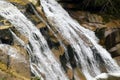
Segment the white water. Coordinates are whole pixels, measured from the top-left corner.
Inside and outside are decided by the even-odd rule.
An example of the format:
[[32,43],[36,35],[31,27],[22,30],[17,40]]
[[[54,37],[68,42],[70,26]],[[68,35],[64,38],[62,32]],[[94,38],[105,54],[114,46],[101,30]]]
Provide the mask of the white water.
[[94,79],[101,80],[112,80],[112,79],[116,80],[120,79],[120,74],[116,73],[103,73],[101,74],[95,77],[97,78]]
[[64,38],[68,41],[76,53],[78,58],[77,59],[78,66],[80,66],[84,75],[86,76],[87,80],[93,80],[93,76],[94,77],[102,73],[100,69],[100,64],[106,68],[107,72],[120,72],[120,68],[119,67],[114,61],[111,57],[109,53],[104,49],[96,43],[96,42],[91,35],[91,31],[88,30],[80,26],[76,21],[72,19],[66,11],[54,0],[40,0],[42,6],[49,23],[60,33],[63,37]]
[[[65,75],[61,68],[61,65],[57,62],[49,48],[46,41],[37,28],[22,14],[16,7],[9,3],[4,0],[0,0],[0,15],[10,21],[18,31],[29,39],[29,44],[27,45],[25,45],[27,50],[28,50],[31,60],[30,59],[31,68],[32,72],[37,76],[41,77],[40,73],[41,74],[44,75],[45,80],[68,80],[68,79]],[[20,39],[16,38],[19,41],[23,43]],[[15,34],[14,37],[16,37]],[[44,78],[40,79],[43,80],[43,79]]]

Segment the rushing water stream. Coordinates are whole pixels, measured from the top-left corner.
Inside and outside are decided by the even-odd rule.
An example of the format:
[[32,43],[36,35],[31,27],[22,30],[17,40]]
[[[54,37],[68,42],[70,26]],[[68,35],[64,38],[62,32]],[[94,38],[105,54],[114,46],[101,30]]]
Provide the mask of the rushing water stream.
[[4,17],[12,23],[18,31],[29,39],[29,43],[30,44],[26,45],[26,49],[28,50],[31,60],[30,59],[31,63],[30,63],[31,65],[31,69],[33,73],[37,76],[41,77],[40,75],[41,73],[45,75],[45,79],[48,80],[68,80],[61,68],[60,64],[57,62],[49,48],[46,41],[42,35],[41,34],[39,30],[24,16],[16,7],[9,3],[3,0],[1,1],[0,2],[0,15]]
[[[107,71],[108,72],[120,72],[119,66],[117,65],[111,57],[109,53],[99,45],[97,43],[95,40],[93,32],[86,29],[79,25],[76,21],[72,19],[66,11],[54,0],[40,0],[42,6],[49,23],[55,29],[62,35],[65,40],[67,40],[72,47],[75,52],[75,54],[74,55],[77,62],[77,66],[81,69],[87,80],[93,80],[93,78],[102,73],[101,68],[101,63]],[[30,60],[31,70],[35,75],[41,77],[41,73],[45,75],[45,80],[68,80],[61,66],[54,56],[50,49],[49,49],[48,45],[46,41],[40,32],[32,22],[31,22],[14,6],[10,3],[9,3],[4,0],[0,0],[0,15],[10,21],[18,31],[29,39],[29,44],[25,45],[23,41],[21,40],[12,32],[14,37],[20,42],[24,45],[28,52],[30,56]]]
[[92,80],[93,78],[91,77],[94,77],[100,74],[101,72],[100,68],[100,64],[104,64],[103,65],[109,73],[110,72],[119,72],[120,70],[118,66],[113,60],[107,51],[97,44],[90,36],[91,32],[85,29],[78,24],[78,22],[77,22],[71,18],[67,12],[54,0],[42,0],[40,1],[46,16],[49,22],[63,37],[70,43],[72,47],[75,51],[77,54],[78,67],[79,65],[82,69],[83,74],[86,76],[87,80]]

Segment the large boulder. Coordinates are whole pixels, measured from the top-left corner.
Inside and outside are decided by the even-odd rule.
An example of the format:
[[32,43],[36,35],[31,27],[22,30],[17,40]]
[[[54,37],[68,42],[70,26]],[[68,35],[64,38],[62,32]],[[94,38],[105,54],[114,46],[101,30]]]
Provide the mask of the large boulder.
[[[0,78],[6,78],[6,80],[15,80],[12,78],[15,78],[17,80],[30,80],[30,73],[29,60],[22,54],[20,53],[24,51],[24,50],[23,48],[21,52],[20,52],[13,47],[9,46],[10,45],[0,44],[0,76],[3,76],[1,77]],[[11,77],[9,76],[6,75],[11,75]]]

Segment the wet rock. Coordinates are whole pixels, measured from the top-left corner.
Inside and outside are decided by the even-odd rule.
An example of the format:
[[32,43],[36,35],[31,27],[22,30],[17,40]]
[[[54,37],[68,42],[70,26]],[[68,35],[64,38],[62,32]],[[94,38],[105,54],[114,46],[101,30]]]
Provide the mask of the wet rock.
[[118,28],[114,28],[107,26],[109,27],[103,28],[101,28],[96,30],[96,34],[100,40],[100,44],[104,46],[111,54],[114,58],[115,57],[120,56],[120,30],[118,26]]
[[32,4],[30,3],[31,4],[27,4],[26,8],[27,6],[26,11],[33,15],[35,14],[32,8]]
[[100,42],[99,43],[104,47],[111,53],[112,57],[115,57],[120,56],[120,43],[119,45],[120,41],[120,22],[119,18],[118,20],[111,19],[110,21],[106,22],[104,21],[104,17],[100,16],[101,15],[93,14],[88,12],[76,11],[69,11],[70,15],[74,18],[84,27],[93,31],[95,31],[96,36],[100,39]]
[[70,80],[71,79],[72,80],[74,75],[72,74],[74,74],[72,70],[73,69],[68,68],[67,73],[67,74]]
[[77,67],[78,68],[74,69],[74,76],[73,80],[75,79],[76,80],[80,80],[78,79],[82,80],[86,80],[86,79],[81,70]]
[[63,55],[64,53],[64,48],[61,46],[57,46],[53,48],[52,51],[57,58],[59,59],[60,55]]
[[7,0],[10,2],[19,4],[23,5],[27,5],[25,4],[29,3],[29,0]]
[[35,5],[37,4],[38,0],[27,0],[30,2]]
[[10,74],[1,70],[0,71],[0,79],[3,80],[22,80],[18,78],[13,76]]
[[1,30],[0,31],[0,37],[1,43],[6,44],[7,44],[11,45],[13,42],[13,38],[11,33],[9,29],[3,29]]
[[95,31],[97,29],[105,27],[105,25],[103,24],[105,24],[103,20],[103,17],[97,14],[92,13],[83,11],[78,11],[80,10],[76,11],[68,11],[71,16],[75,19],[84,27],[93,31]]
[[37,23],[37,27],[38,29],[45,28],[47,26],[43,23],[39,23],[38,25]]
[[111,52],[113,57],[120,56],[120,29],[118,28],[113,28],[106,30],[105,35],[105,44],[106,48],[110,51],[108,52]]
[[114,57],[115,60],[118,64],[120,67],[120,56],[116,56],[118,57]]
[[[16,78],[18,79],[16,80],[30,80],[30,75],[29,60],[24,56],[22,56],[24,55],[20,53],[24,50],[24,49],[21,51],[20,52],[18,51],[14,48],[8,45],[6,45],[0,44],[0,70],[2,71],[0,76],[3,75],[5,73],[7,74],[5,75],[4,75],[8,80],[9,76],[5,76],[8,74],[13,76],[14,77],[10,77],[10,79],[15,77]],[[3,71],[3,74],[2,73]]]
[[66,48],[68,49],[69,61],[73,69],[77,67],[76,62],[75,56],[76,54],[71,46],[70,45]]

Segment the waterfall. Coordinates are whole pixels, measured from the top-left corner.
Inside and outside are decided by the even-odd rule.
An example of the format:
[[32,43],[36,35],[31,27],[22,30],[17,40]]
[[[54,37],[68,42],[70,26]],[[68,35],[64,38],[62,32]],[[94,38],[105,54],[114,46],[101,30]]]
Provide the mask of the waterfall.
[[102,73],[102,71],[100,69],[101,64],[107,71],[108,72],[120,72],[120,68],[119,67],[116,63],[111,57],[109,53],[103,48],[99,45],[97,43],[93,38],[92,40],[91,31],[88,30],[79,25],[77,21],[73,20],[65,10],[54,0],[40,0],[41,4],[41,5],[43,8],[45,15],[46,16],[49,23],[55,29],[62,35],[65,40],[67,40],[72,47],[76,53],[76,57],[78,65],[82,70],[83,74],[86,76],[87,80],[93,80],[93,76],[94,77]]
[[[54,35],[58,40],[58,41],[63,48],[64,46],[66,57],[69,57],[69,54],[66,48],[66,46],[59,37],[59,35],[55,33],[53,29],[58,32],[63,39],[66,40],[74,51],[74,54],[73,54],[75,58],[77,66],[82,72],[86,78],[88,80],[94,80],[99,79],[101,73],[103,73],[102,69],[101,71],[101,66],[105,69],[108,74],[104,74],[107,75],[113,75],[110,73],[120,73],[120,69],[116,62],[114,61],[109,53],[97,43],[97,39],[92,31],[91,31],[80,26],[78,22],[71,18],[67,12],[54,0],[40,0],[40,3],[44,11],[46,17],[48,21],[48,23],[43,20],[37,12],[36,13],[34,9],[34,13],[47,25],[48,29],[50,29]],[[69,80],[65,74],[62,68],[60,63],[54,56],[52,52],[48,46],[47,42],[39,30],[40,29],[37,29],[35,25],[22,14],[14,5],[10,3],[5,0],[0,0],[0,16],[4,17],[6,19],[23,35],[29,40],[28,43],[25,43],[24,40],[20,39],[11,29],[10,32],[12,33],[14,40],[18,41],[20,44],[21,45],[28,51],[30,60],[30,65],[32,73],[41,78],[41,80]],[[17,55],[17,53],[14,49],[7,45],[1,45],[0,43],[0,50],[1,48],[4,52],[6,48],[7,49],[9,50],[8,55],[10,55],[14,57],[19,57],[19,60],[23,58],[21,57],[23,56]],[[96,75],[98,77],[95,79]],[[79,80],[78,78],[75,80]],[[15,55],[12,54],[15,53]]]
[[[62,69],[60,64],[59,63],[55,58],[48,46],[46,41],[40,32],[36,27],[36,26],[31,23],[17,8],[10,3],[4,0],[0,0],[0,15],[5,18],[14,25],[15,28],[23,35],[27,38],[29,39],[29,43],[23,46],[27,49],[27,50],[30,56],[30,62],[31,70],[36,76],[41,77],[41,80],[43,80],[43,79],[40,74],[44,75],[45,80],[68,80],[68,79],[64,73]],[[22,40],[21,40],[16,36],[15,36],[13,32],[14,37],[20,41],[20,43],[24,44]]]

